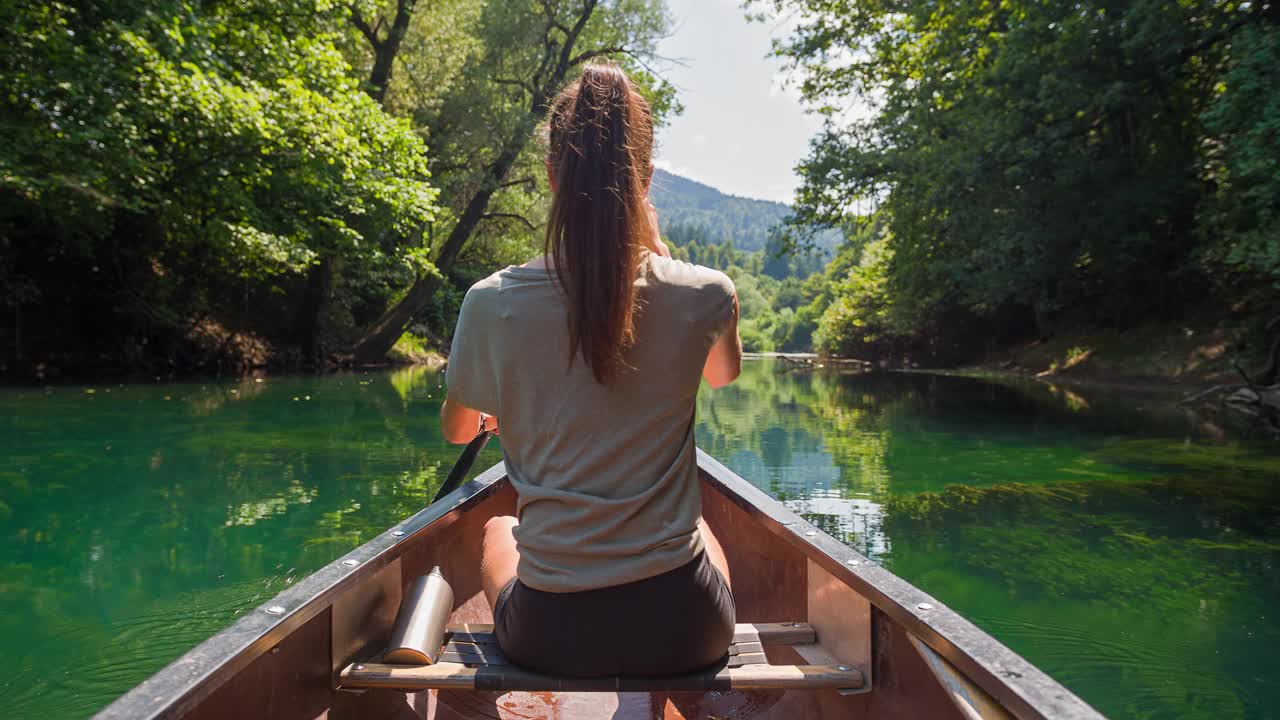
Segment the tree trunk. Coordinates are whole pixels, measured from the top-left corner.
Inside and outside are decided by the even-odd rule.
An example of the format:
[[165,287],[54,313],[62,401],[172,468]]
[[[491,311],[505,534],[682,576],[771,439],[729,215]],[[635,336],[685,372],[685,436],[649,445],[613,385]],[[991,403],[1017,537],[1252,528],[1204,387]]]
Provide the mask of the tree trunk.
[[370,76],[368,94],[381,105],[384,101],[385,96],[392,74],[393,64],[409,26],[417,0],[398,0],[396,13],[386,37],[381,39],[377,34],[382,22],[380,20],[377,27],[370,27],[354,8],[351,17],[353,23],[366,37],[374,53],[374,63]]
[[1261,385],[1268,386],[1280,384],[1280,317],[1276,317],[1265,326],[1265,333],[1276,333],[1268,355],[1269,366],[1259,374],[1256,382]]
[[324,350],[322,340],[325,319],[333,293],[337,272],[337,259],[333,256],[323,256],[318,262],[312,265],[309,271],[304,296],[295,323],[296,339],[304,362],[318,367],[323,365]]
[[463,246],[479,223],[499,183],[508,173],[518,157],[528,131],[515,135],[504,151],[490,167],[481,190],[472,197],[457,224],[450,233],[435,262],[439,274],[420,276],[403,298],[387,310],[365,333],[354,349],[354,360],[357,365],[376,364],[382,362],[391,348],[407,328],[414,315],[426,307],[441,284],[441,275],[449,270]]
[[383,361],[393,345],[403,333],[415,314],[425,308],[442,282],[441,276],[447,272],[483,217],[491,199],[514,165],[538,121],[546,111],[553,94],[558,91],[573,66],[594,56],[594,52],[585,52],[573,57],[574,46],[598,4],[598,0],[585,0],[572,27],[566,29],[554,22],[546,27],[549,34],[554,26],[565,32],[565,38],[557,49],[547,35],[544,39],[548,49],[542,63],[532,76],[529,112],[506,139],[500,154],[485,170],[479,189],[469,200],[465,209],[434,261],[439,274],[419,277],[404,298],[386,311],[366,332],[354,349],[355,364],[375,364]]
[[354,362],[358,365],[370,365],[384,362],[389,351],[405,331],[416,312],[427,305],[442,283],[439,275],[431,275],[419,278],[402,299],[386,311],[366,332],[354,349]]
[[1052,313],[1044,307],[1042,303],[1036,302],[1033,307],[1034,317],[1038,339],[1042,341],[1046,341],[1053,337],[1055,330],[1055,324],[1053,320]]

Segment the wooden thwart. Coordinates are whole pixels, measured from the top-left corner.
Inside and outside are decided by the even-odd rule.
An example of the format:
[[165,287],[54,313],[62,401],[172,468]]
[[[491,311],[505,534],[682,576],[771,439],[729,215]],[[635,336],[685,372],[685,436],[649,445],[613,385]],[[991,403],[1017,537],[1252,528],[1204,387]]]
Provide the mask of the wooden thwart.
[[465,689],[491,691],[696,691],[742,689],[809,689],[832,688],[854,690],[864,687],[864,676],[856,667],[842,664],[825,654],[801,653],[812,665],[768,665],[764,645],[792,645],[798,650],[817,647],[814,629],[806,623],[739,624],[723,665],[697,673],[668,676],[638,676],[587,678],[559,677],[529,671],[509,663],[499,648],[491,625],[473,624],[448,626],[447,641],[437,664],[420,666],[367,663],[352,663],[339,674],[343,688],[382,688],[412,691],[431,689]]
[[342,671],[340,677],[343,688],[375,688],[394,689],[408,692],[435,689],[498,691],[564,691],[568,692],[693,691],[748,689],[787,689],[862,688],[862,673],[852,666],[810,665],[754,665],[681,675],[648,677],[642,676],[587,678],[555,677],[525,670],[511,665],[469,667],[449,661],[427,666],[411,666],[376,664],[353,664]]

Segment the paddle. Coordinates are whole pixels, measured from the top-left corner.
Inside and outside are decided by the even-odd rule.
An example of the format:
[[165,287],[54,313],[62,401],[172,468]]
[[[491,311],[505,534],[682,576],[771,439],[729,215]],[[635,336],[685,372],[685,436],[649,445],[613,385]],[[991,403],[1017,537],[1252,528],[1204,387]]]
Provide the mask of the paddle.
[[478,433],[465,447],[442,485],[433,499],[433,503],[450,493],[462,483],[477,457],[493,434],[492,430],[483,430]]

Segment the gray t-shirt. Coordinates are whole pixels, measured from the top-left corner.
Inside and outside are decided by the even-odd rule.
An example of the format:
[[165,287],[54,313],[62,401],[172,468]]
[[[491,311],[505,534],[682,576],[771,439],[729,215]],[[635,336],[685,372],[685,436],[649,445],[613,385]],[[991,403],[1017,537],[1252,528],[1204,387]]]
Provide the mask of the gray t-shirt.
[[612,586],[655,576],[692,561],[703,548],[698,526],[700,500],[693,429],[695,399],[708,351],[731,320],[734,288],[730,279],[719,271],[649,254],[636,281],[639,309],[635,322],[635,343],[626,356],[629,366],[609,387],[597,383],[580,352],[570,368],[566,308],[558,284],[547,270],[511,266],[475,284],[467,293],[460,312],[446,374],[449,398],[466,406],[498,417],[507,472],[518,495],[518,578],[531,588],[554,592],[570,592]]

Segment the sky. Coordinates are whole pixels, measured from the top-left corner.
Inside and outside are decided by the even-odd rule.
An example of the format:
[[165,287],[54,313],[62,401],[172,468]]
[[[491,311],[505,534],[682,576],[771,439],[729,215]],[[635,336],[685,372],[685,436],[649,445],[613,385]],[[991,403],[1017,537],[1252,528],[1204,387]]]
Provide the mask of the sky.
[[805,113],[795,90],[783,88],[783,61],[769,56],[772,37],[784,33],[780,23],[748,22],[739,0],[667,0],[673,19],[673,33],[658,46],[660,56],[684,63],[661,63],[662,74],[675,85],[686,111],[659,132],[656,166],[735,195],[789,202],[799,181],[793,168],[807,154],[808,143],[820,127],[819,118]]

